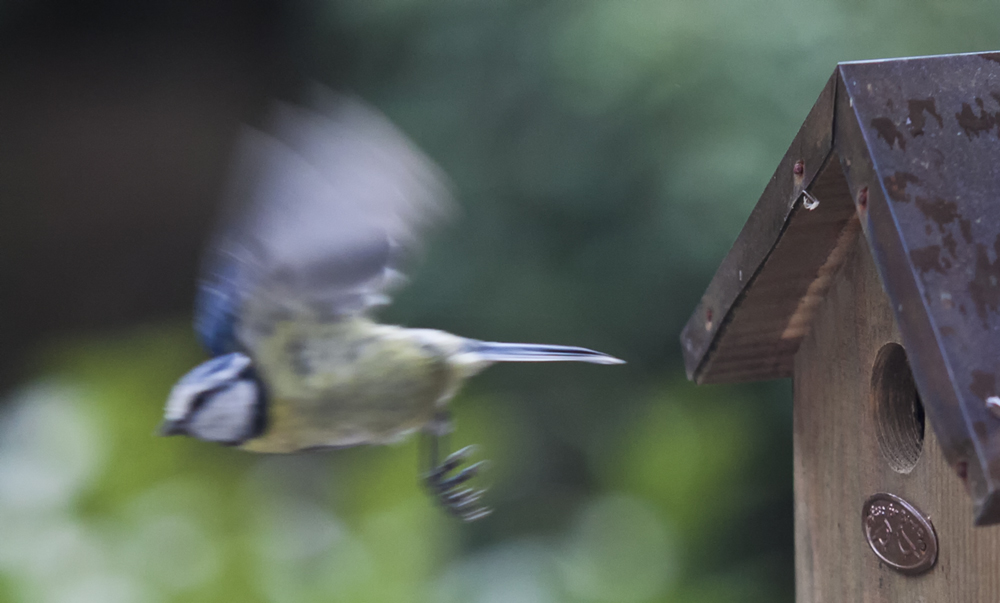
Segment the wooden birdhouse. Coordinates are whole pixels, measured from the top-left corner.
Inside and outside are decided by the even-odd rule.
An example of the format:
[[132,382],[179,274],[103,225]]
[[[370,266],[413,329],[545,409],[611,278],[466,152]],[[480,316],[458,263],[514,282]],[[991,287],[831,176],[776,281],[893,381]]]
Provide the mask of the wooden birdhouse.
[[1000,526],[1000,475],[1000,97],[1000,52],[840,64],[826,85],[681,335],[688,376],[699,383],[740,382],[792,377],[794,386],[794,455],[796,586],[798,602],[887,601],[994,601],[1000,599]]

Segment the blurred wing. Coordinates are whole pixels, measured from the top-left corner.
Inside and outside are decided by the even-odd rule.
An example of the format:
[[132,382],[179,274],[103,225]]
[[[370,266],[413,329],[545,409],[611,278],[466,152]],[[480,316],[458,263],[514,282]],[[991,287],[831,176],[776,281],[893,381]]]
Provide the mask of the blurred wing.
[[355,99],[317,89],[312,110],[281,104],[277,105],[265,133],[247,128],[238,144],[236,166],[230,187],[229,216],[206,256],[196,307],[195,327],[206,348],[216,355],[234,349],[238,330],[291,313],[310,312],[333,318],[365,312],[373,306],[388,303],[387,291],[402,279],[397,269],[405,255],[416,248],[423,230],[447,215],[452,204],[445,178],[434,164],[383,116]]

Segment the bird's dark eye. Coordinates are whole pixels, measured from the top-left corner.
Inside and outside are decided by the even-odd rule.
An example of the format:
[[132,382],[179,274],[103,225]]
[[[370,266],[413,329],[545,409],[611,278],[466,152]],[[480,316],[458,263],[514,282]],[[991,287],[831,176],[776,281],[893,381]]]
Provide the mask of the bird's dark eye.
[[257,371],[250,365],[238,374],[236,378],[200,393],[192,400],[187,416],[191,417],[201,409],[209,399],[234,383],[240,381],[248,381],[252,383],[257,396],[254,405],[254,414],[251,425],[251,437],[255,437],[263,433],[267,426],[267,400],[266,389],[263,382],[258,376]]
[[[189,414],[198,410],[210,397],[229,386],[233,382],[246,380],[251,382],[255,385],[258,392],[263,396],[264,388],[264,384],[258,376],[257,372],[251,363],[231,380],[219,384],[215,387],[208,389],[198,394],[191,403]],[[213,370],[218,371],[219,369],[213,367]]]
[[205,402],[221,388],[213,388],[199,393],[193,400],[188,411],[188,416],[198,411],[202,407],[204,406]]
[[237,446],[262,434],[267,426],[266,397],[260,381],[253,372],[245,372],[238,378],[229,380],[217,387],[201,393],[192,400],[192,409],[185,421],[185,433],[199,439],[230,446]]

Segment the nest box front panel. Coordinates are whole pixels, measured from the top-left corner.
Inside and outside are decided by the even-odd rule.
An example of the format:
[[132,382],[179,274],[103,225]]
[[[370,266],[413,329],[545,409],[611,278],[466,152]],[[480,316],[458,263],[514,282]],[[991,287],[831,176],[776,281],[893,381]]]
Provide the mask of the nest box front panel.
[[[889,297],[885,292],[865,237],[855,236],[844,260],[812,320],[812,329],[803,339],[794,360],[794,455],[797,600],[801,602],[882,601],[994,601],[1000,588],[1000,530],[973,528],[973,514],[962,483],[947,463],[928,418],[923,413]],[[876,493],[894,494],[914,506],[933,526],[937,557],[932,568],[917,575],[903,574],[878,557],[865,530],[863,506]],[[895,558],[919,564],[922,544],[917,537],[884,533],[876,536]]]
[[913,363],[917,384],[924,395],[944,452],[955,471],[967,477],[979,524],[1000,523],[1000,420],[988,410],[988,400],[1000,395],[997,377],[1000,348],[1000,205],[1000,53],[975,54],[852,63],[840,65],[835,140],[854,197],[866,191],[866,203],[857,202],[862,224]]

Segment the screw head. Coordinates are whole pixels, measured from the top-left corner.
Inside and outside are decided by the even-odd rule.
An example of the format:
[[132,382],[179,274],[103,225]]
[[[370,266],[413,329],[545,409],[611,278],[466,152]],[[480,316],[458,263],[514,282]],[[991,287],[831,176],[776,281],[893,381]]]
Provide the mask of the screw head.
[[996,417],[1000,418],[1000,396],[992,395],[994,396],[989,396],[986,400],[986,406],[989,411]]
[[793,167],[793,175],[800,176],[804,175],[804,170],[805,168],[804,161],[800,159],[796,161]]

